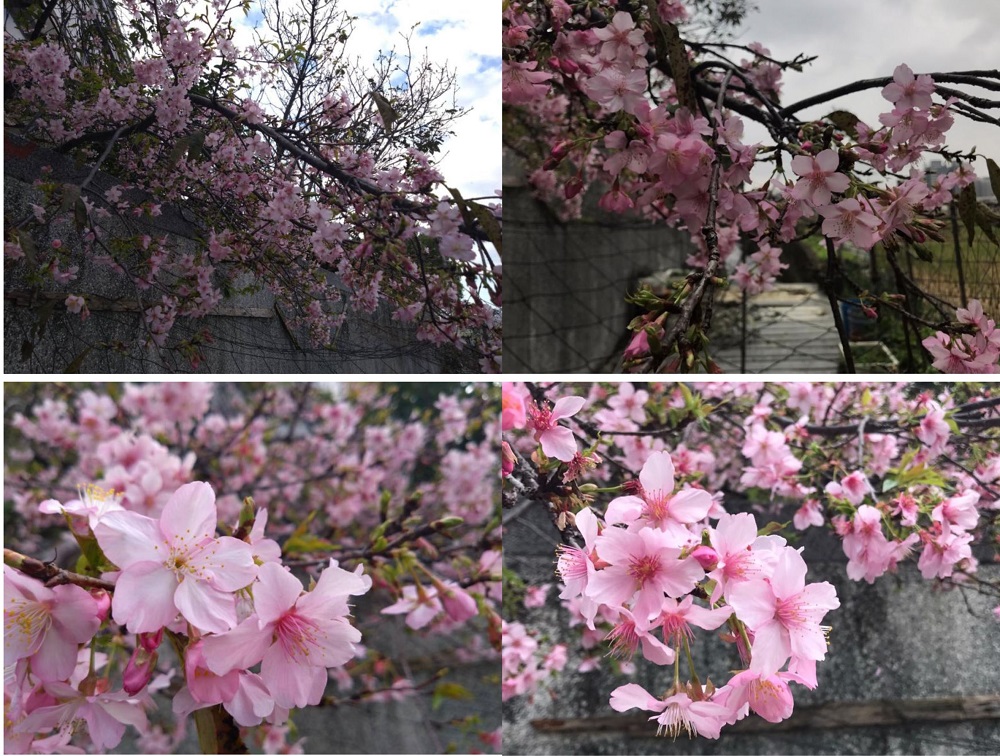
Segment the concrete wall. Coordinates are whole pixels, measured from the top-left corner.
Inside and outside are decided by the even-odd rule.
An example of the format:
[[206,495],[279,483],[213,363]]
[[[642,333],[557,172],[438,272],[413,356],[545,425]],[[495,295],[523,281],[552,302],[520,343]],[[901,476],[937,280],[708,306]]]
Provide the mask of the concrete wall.
[[[833,703],[1000,694],[1000,625],[990,613],[997,600],[976,594],[937,590],[911,565],[902,566],[897,577],[885,576],[872,585],[846,579],[845,560],[834,538],[818,530],[803,539],[810,581],[831,581],[836,587],[842,608],[827,615],[825,622],[833,626],[827,659],[818,665],[819,686],[814,692],[794,685],[796,707]],[[739,734],[724,732],[719,741],[657,738],[655,721],[639,734],[610,731],[570,735],[541,733],[530,724],[535,719],[619,716],[606,704],[612,690],[625,682],[636,681],[654,692],[668,687],[670,673],[640,660],[637,676],[632,680],[601,672],[572,673],[580,659],[572,650],[578,636],[566,628],[566,618],[552,589],[546,607],[529,611],[522,619],[554,640],[570,643],[571,655],[566,671],[531,700],[524,696],[504,703],[504,754],[620,754],[689,753],[693,754],[866,753],[1000,753],[1000,725],[995,718],[951,723],[927,722],[902,726],[873,726],[787,732]],[[504,563],[531,584],[554,583],[554,530],[540,504],[504,529]],[[693,650],[700,676],[706,669],[717,684],[723,683],[737,663],[731,649],[706,633],[698,632]],[[984,579],[1000,579],[1000,565],[986,563],[979,568]]]
[[505,289],[504,348],[505,372],[602,372],[613,369],[617,355],[628,344],[628,309],[623,296],[636,289],[638,279],[655,271],[680,266],[690,249],[679,233],[670,229],[608,216],[593,209],[594,201],[589,202],[585,220],[561,224],[534,198],[517,161],[504,154]]
[[[60,373],[79,360],[78,373],[158,373],[193,372],[186,358],[175,350],[134,346],[145,326],[139,310],[159,298],[140,291],[89,260],[73,260],[80,265],[79,279],[65,286],[33,282],[27,261],[5,262],[5,373]],[[266,291],[227,299],[214,315],[198,320],[178,318],[167,345],[171,347],[208,327],[215,341],[203,347],[205,359],[197,373],[479,373],[477,358],[454,349],[416,341],[412,330],[392,320],[387,308],[370,315],[352,313],[337,335],[332,349],[312,349],[305,333],[291,333],[275,311],[273,296]],[[80,185],[91,171],[65,156],[35,145],[9,132],[5,134],[4,191],[5,231],[30,217],[30,203],[41,203],[41,192],[31,184],[43,175],[42,166],[53,166],[52,179]],[[167,235],[178,253],[194,249],[198,232],[196,220],[186,208],[164,207],[161,217],[141,220],[115,218],[103,223],[113,235],[129,237],[141,232],[156,237]],[[79,241],[70,219],[55,227],[34,230],[36,248],[44,250],[55,236],[70,244]],[[68,293],[87,295],[92,315],[86,322],[62,306]],[[87,188],[102,193],[116,183],[114,178],[99,171]]]

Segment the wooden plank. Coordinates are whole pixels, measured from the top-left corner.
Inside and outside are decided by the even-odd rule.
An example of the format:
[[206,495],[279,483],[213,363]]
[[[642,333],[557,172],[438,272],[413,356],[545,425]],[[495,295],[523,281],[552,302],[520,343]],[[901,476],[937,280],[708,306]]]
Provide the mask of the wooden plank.
[[[1000,694],[971,696],[845,703],[839,702],[807,707],[797,707],[789,719],[773,724],[753,714],[725,729],[726,733],[741,734],[894,725],[913,723],[948,722],[1000,719]],[[624,715],[620,716],[603,716],[574,719],[540,719],[529,722],[534,729],[545,734],[563,734],[593,732],[623,734],[633,737],[656,737],[656,723],[649,721],[649,715]]]

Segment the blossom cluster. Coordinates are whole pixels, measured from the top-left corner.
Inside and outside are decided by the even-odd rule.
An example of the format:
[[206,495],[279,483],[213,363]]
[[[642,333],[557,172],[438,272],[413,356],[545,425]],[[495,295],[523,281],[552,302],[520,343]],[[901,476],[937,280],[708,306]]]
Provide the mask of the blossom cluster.
[[[75,747],[87,737],[102,751],[118,743],[127,725],[136,728],[140,751],[174,751],[194,722],[201,735],[206,706],[226,712],[246,738],[266,739],[270,748],[298,748],[286,742],[293,710],[349,696],[360,702],[394,700],[433,692],[434,682],[455,696],[463,692],[446,678],[411,676],[384,649],[375,628],[396,620],[410,632],[440,635],[460,662],[499,658],[500,542],[496,527],[495,434],[498,390],[442,386],[433,395],[403,386],[341,385],[333,396],[321,387],[168,383],[71,389],[6,386],[9,413],[5,496],[13,504],[6,545],[23,554],[82,553],[72,570],[43,576],[5,557],[7,656],[19,665],[7,685],[7,740],[22,749]],[[80,479],[94,481],[71,494]],[[162,720],[164,704],[176,715]],[[52,460],[43,470],[34,460]]]
[[[574,620],[583,624],[583,648],[603,639],[623,659],[674,667],[674,686],[657,698],[631,683],[614,691],[611,707],[647,709],[667,733],[688,732],[717,737],[720,728],[752,711],[774,722],[791,715],[794,684],[816,686],[816,663],[826,655],[822,616],[838,606],[833,586],[805,582],[809,551],[790,547],[781,529],[826,528],[843,546],[847,579],[872,582],[912,560],[921,577],[961,589],[968,587],[1000,596],[1000,588],[975,574],[981,554],[976,545],[996,544],[1000,494],[993,485],[1000,475],[1000,416],[992,387],[973,384],[949,387],[894,384],[720,383],[685,385],[594,384],[587,386],[504,384],[504,425],[509,462],[504,492],[544,500],[556,529],[579,535],[560,548],[557,570],[564,585],[561,597]],[[741,662],[733,678],[719,688],[701,685],[687,654],[697,629],[724,631],[723,638],[734,644]],[[552,457],[543,449],[532,406],[561,406],[574,410],[542,425],[542,432],[567,431],[573,446]],[[760,528],[762,517],[790,523]],[[678,675],[684,663],[693,672],[688,683]],[[638,471],[637,477],[622,479],[621,471]]]
[[[725,94],[733,108],[715,109],[715,97],[701,115],[662,69],[664,27],[690,18],[682,2],[623,8],[617,3],[599,2],[600,10],[526,0],[510,3],[504,14],[504,101],[510,118],[532,137],[523,141],[523,154],[532,155],[530,181],[537,193],[565,218],[579,214],[586,185],[601,187],[600,207],[607,212],[628,213],[685,230],[696,250],[686,261],[695,270],[706,268],[713,253],[730,265],[728,281],[751,295],[769,290],[782,268],[780,246],[798,238],[811,223],[837,248],[846,243],[865,251],[879,244],[888,249],[940,238],[940,208],[975,179],[974,154],[958,156],[955,169],[931,179],[918,165],[926,151],[943,149],[957,98],[940,93],[931,75],[916,75],[906,63],[899,64],[881,94],[890,107],[873,126],[843,110],[811,123],[777,115],[782,73],[795,65],[781,65],[757,42],[745,47],[752,55],[738,64],[697,44],[691,54],[703,89],[719,89],[729,82]],[[649,357],[648,339],[662,334],[662,319],[633,320],[634,337],[624,356],[628,363]],[[749,118],[766,125],[774,145],[745,140],[744,129]],[[963,342],[955,346],[953,360],[971,366],[988,353]],[[940,367],[943,351],[953,347],[942,334],[934,365]],[[712,223],[717,241],[710,250],[703,229]],[[741,243],[758,250],[742,259]]]
[[[431,155],[412,144],[358,144],[358,134],[367,132],[366,99],[348,93],[349,86],[331,93],[288,133],[288,113],[249,99],[233,100],[233,92],[269,91],[288,62],[283,54],[266,55],[269,45],[239,47],[234,35],[243,11],[239,2],[212,3],[203,11],[188,3],[157,2],[124,4],[122,22],[129,30],[130,58],[122,61],[117,30],[86,22],[68,24],[80,38],[54,36],[38,44],[10,38],[4,48],[4,77],[12,96],[6,110],[34,143],[73,151],[76,157],[109,171],[120,183],[105,191],[59,182],[47,174],[38,179],[32,217],[5,240],[5,259],[21,273],[65,287],[83,272],[102,268],[138,296],[143,325],[131,346],[174,349],[197,364],[203,338],[178,339],[173,328],[180,318],[203,319],[238,292],[265,290],[274,296],[290,327],[301,330],[317,348],[334,343],[346,312],[377,310],[411,325],[417,340],[453,344],[479,357],[483,371],[499,371],[501,347],[495,312],[500,307],[499,260],[487,254],[484,240],[500,241],[500,204],[452,199]],[[195,208],[204,238],[187,240],[130,233],[133,218],[153,218],[170,206]],[[87,318],[88,291],[73,289],[66,302],[68,312]],[[329,56],[345,55],[346,33]],[[43,254],[34,254],[42,237],[53,239]],[[82,58],[73,52],[77,45],[94,53]],[[77,12],[60,7],[56,14]]]
[[[77,585],[59,585],[52,588],[5,565],[5,655],[13,667],[14,685],[7,685],[9,734],[26,750],[35,738],[67,742],[77,720],[83,720],[93,744],[101,750],[118,746],[127,725],[147,727],[144,710],[157,668],[158,649],[167,633],[183,655],[184,685],[173,697],[174,713],[181,715],[221,703],[238,725],[283,724],[291,709],[320,703],[331,667],[339,667],[357,655],[362,634],[349,622],[348,598],[368,593],[372,583],[360,564],[353,573],[344,570],[332,559],[313,589],[305,592],[299,580],[281,562],[281,547],[263,534],[267,514],[261,509],[245,539],[215,535],[218,524],[214,490],[205,482],[190,482],[177,489],[166,502],[158,520],[123,508],[117,495],[91,488],[65,511],[88,514],[87,531],[100,550],[91,569],[114,577],[113,587],[93,595]],[[113,690],[111,657],[96,665],[89,646],[108,619],[131,634],[124,643],[135,648],[121,672],[121,688]],[[61,505],[51,500],[44,504],[49,511]]]

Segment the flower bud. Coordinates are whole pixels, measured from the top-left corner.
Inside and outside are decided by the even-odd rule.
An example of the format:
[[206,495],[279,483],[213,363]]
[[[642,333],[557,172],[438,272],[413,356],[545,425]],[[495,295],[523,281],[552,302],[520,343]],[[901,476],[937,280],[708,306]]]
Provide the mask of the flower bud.
[[706,572],[715,569],[719,561],[718,553],[712,547],[703,545],[699,545],[691,552],[691,556],[695,559]]
[[105,622],[108,618],[111,610],[112,598],[104,589],[100,589],[91,592],[92,597],[96,600],[98,607],[96,615],[101,623]]
[[152,652],[157,650],[162,641],[164,629],[162,627],[154,633],[139,633],[138,638],[141,645],[147,652]]
[[438,597],[450,619],[455,622],[464,622],[478,613],[478,607],[472,596],[456,584],[452,583],[438,585]]
[[582,180],[578,177],[574,177],[568,181],[564,187],[564,195],[567,200],[572,199],[582,191],[584,185]]
[[516,459],[513,451],[507,442],[503,440],[502,445],[502,476],[505,477],[510,475],[515,467]]
[[158,655],[155,651],[149,652],[140,644],[133,653],[123,673],[123,690],[131,696],[142,690],[149,682],[155,669]]

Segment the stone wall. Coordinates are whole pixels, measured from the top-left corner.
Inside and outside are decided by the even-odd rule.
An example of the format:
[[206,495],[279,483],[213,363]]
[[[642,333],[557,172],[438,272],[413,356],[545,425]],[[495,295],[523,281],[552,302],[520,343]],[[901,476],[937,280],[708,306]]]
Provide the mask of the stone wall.
[[[86,259],[80,262],[79,278],[66,286],[31,281],[28,261],[5,262],[4,368],[6,373],[160,373],[193,372],[188,360],[175,350],[137,347],[144,324],[141,310],[154,303],[147,294],[125,284],[118,276]],[[225,300],[213,315],[200,320],[178,318],[167,345],[180,343],[207,327],[214,340],[201,348],[205,358],[196,373],[479,373],[477,358],[454,349],[416,341],[412,329],[392,320],[387,307],[371,315],[351,313],[329,349],[312,349],[305,334],[291,330],[276,309],[273,296],[265,290]],[[51,179],[79,185],[90,175],[91,167],[77,165],[69,158],[5,132],[4,191],[5,239],[12,228],[31,216],[30,204],[41,201],[41,192],[31,184],[43,176],[43,166],[52,166]],[[164,207],[162,216],[138,220],[116,218],[103,223],[112,234],[127,238],[142,232],[154,237],[168,236],[170,245],[179,252],[193,250],[198,232],[196,218],[185,208]],[[57,226],[33,233],[37,248],[44,249],[53,235],[70,244],[78,238],[69,219]],[[62,305],[68,293],[86,295],[92,315],[85,322]],[[113,177],[98,171],[87,188],[101,194],[116,183]],[[244,286],[256,283],[246,279],[239,283]]]
[[545,206],[535,200],[525,181],[522,167],[506,153],[504,158],[505,288],[504,348],[505,372],[605,372],[614,369],[616,358],[628,343],[629,306],[624,301],[625,294],[635,290],[639,279],[651,273],[680,266],[689,252],[689,244],[676,231],[642,222],[608,216],[593,209],[594,201],[587,204],[586,220],[560,223]]
[[[844,558],[834,537],[813,528],[800,543],[810,570],[809,581],[831,581],[843,605],[824,620],[833,627],[827,659],[818,665],[819,686],[814,692],[794,685],[796,707],[993,694],[1000,694],[1000,625],[990,613],[997,601],[972,592],[942,591],[923,579],[912,564],[905,564],[896,576],[885,576],[872,585],[847,579]],[[726,733],[718,741],[656,738],[656,722],[636,729],[610,729],[600,732],[554,733],[540,731],[531,722],[544,719],[630,718],[612,711],[606,703],[614,687],[634,680],[654,692],[667,688],[669,674],[639,660],[637,676],[631,680],[601,670],[582,674],[573,672],[581,657],[573,651],[577,636],[565,626],[567,618],[553,589],[544,608],[529,610],[522,619],[555,641],[567,642],[572,650],[566,670],[531,699],[523,696],[504,703],[504,754],[641,754],[672,753],[705,754],[860,753],[1000,753],[1000,712],[993,711],[994,718],[949,722],[925,721],[893,726],[858,726],[846,721],[842,727],[781,732]],[[504,529],[504,562],[529,584],[553,583],[555,531],[541,505],[533,507]],[[731,648],[699,630],[693,649],[699,674],[709,672],[713,681],[721,684],[737,662]],[[1000,578],[1000,565],[985,563],[979,568],[984,579]]]

